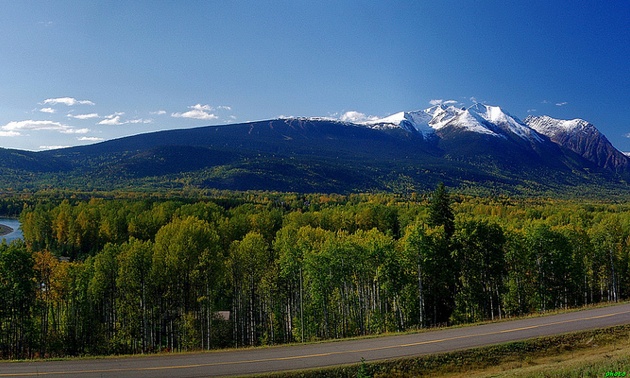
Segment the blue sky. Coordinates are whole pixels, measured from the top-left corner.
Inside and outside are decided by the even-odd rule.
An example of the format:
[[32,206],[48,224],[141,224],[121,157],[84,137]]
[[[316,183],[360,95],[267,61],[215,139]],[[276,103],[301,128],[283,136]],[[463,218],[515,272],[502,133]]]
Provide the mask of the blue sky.
[[25,1],[3,2],[0,17],[0,147],[36,150],[58,146],[80,145],[149,131],[251,121],[286,116],[341,116],[350,110],[374,117],[429,107],[432,100],[454,100],[466,107],[475,101],[496,105],[522,119],[531,114],[567,119],[582,118],[594,123],[621,150],[630,151],[630,4],[625,0],[592,1],[257,1]]

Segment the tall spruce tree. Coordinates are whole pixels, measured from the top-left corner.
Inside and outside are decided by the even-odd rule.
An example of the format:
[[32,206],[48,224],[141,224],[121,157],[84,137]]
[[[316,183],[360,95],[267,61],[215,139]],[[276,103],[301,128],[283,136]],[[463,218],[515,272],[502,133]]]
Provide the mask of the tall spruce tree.
[[429,210],[429,217],[428,222],[429,226],[434,227],[443,226],[447,239],[451,238],[455,231],[454,215],[451,206],[451,198],[443,183],[440,183],[432,194],[430,199]]
[[443,229],[443,236],[440,242],[435,245],[434,265],[436,283],[433,289],[431,289],[436,296],[434,300],[433,311],[433,324],[435,325],[448,323],[455,307],[456,283],[456,279],[458,275],[459,265],[458,261],[453,260],[453,252],[454,246],[451,240],[455,232],[454,214],[451,208],[451,198],[443,183],[440,183],[432,194],[430,200],[428,225],[435,229],[439,228]]

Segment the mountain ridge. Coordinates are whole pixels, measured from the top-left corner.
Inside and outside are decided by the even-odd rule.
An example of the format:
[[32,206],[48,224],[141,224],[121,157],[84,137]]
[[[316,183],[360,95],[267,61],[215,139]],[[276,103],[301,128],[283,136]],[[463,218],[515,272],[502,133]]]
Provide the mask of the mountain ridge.
[[555,119],[548,116],[540,116],[538,117],[530,116],[525,119],[526,124],[541,133],[549,137],[552,141],[573,151],[599,166],[616,171],[627,172],[630,166],[630,161],[627,155],[616,149],[600,131],[593,125],[589,122],[581,119],[565,120]]
[[[139,186],[149,188],[193,186],[203,188],[321,192],[396,191],[422,190],[443,182],[452,187],[481,188],[510,192],[538,192],[571,191],[580,186],[607,186],[612,191],[630,191],[626,181],[630,177],[627,157],[619,152],[592,124],[588,134],[573,133],[558,135],[540,131],[498,107],[480,104],[467,108],[439,105],[421,111],[396,113],[388,117],[361,122],[350,122],[327,118],[284,118],[234,124],[162,131],[136,135],[84,146],[22,154],[21,161],[34,160],[32,166],[9,160],[0,160],[0,172],[6,173],[4,181],[0,180],[0,187],[15,187],[11,180],[32,189],[54,184],[75,188],[119,188]],[[548,123],[547,129],[557,127]],[[534,127],[534,119],[527,117]]]

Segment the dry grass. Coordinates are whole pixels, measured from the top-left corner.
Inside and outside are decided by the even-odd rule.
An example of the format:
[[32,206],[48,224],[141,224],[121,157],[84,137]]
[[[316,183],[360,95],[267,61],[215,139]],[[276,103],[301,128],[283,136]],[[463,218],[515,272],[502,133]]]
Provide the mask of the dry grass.
[[605,377],[606,372],[612,371],[625,372],[628,377],[630,373],[630,341],[624,345],[606,345],[583,350],[568,352],[563,354],[540,358],[526,359],[522,362],[511,362],[478,371],[471,371],[461,374],[444,375],[443,377],[452,377],[463,376],[477,378],[487,378],[491,377],[502,378],[512,377],[521,378],[548,377]]

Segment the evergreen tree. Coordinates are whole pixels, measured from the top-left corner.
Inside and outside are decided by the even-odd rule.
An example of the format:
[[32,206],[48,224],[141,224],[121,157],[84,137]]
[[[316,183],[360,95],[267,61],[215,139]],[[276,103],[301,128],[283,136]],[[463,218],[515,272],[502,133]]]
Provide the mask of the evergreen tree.
[[432,194],[431,197],[429,207],[429,217],[428,222],[429,226],[434,227],[443,226],[447,239],[451,238],[455,231],[454,215],[451,206],[451,198],[443,183],[440,183]]

